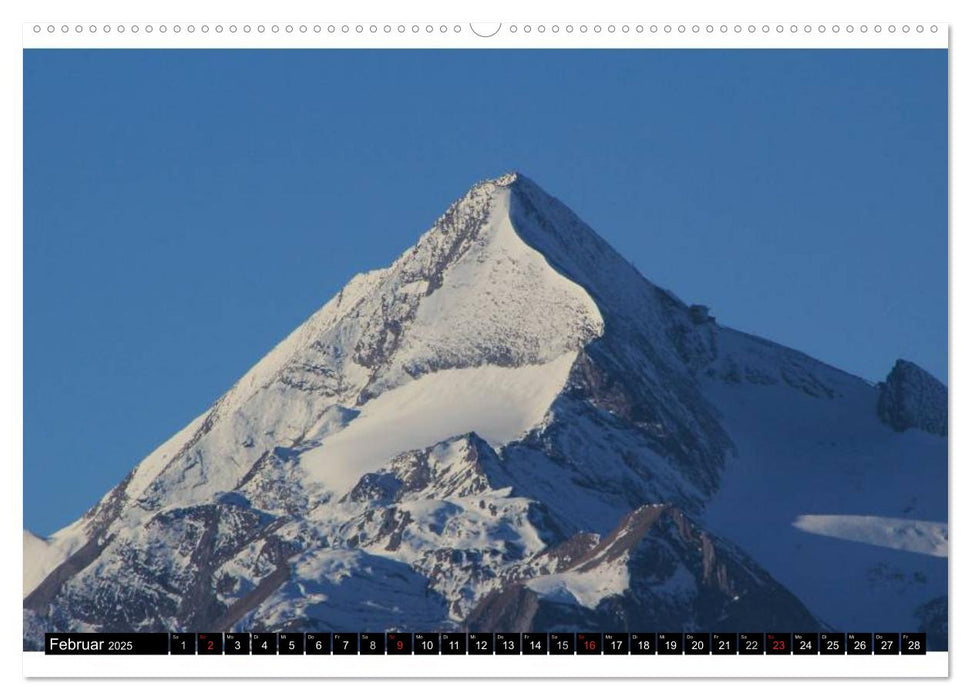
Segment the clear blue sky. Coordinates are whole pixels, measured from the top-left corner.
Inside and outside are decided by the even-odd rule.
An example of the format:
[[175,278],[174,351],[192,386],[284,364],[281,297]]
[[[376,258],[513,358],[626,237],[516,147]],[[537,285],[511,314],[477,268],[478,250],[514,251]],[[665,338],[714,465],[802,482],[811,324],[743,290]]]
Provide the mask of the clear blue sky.
[[883,378],[897,357],[912,359],[946,381],[947,341],[946,133],[946,53],[942,51],[387,52],[265,51],[45,51],[24,52],[25,526],[45,535],[77,518],[151,450],[211,404],[234,380],[359,271],[387,265],[474,181],[517,168],[565,202],[650,278],[690,303],[708,303],[720,322],[776,340],[872,380]]

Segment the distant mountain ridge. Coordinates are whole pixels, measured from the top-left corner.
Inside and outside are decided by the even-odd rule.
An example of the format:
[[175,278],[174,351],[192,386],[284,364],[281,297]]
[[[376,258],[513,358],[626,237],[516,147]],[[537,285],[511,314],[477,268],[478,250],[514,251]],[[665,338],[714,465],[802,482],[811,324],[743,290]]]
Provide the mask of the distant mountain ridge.
[[793,526],[803,516],[865,516],[946,525],[947,490],[947,388],[911,363],[899,363],[880,388],[783,346],[719,326],[704,306],[690,306],[647,280],[569,209],[519,173],[477,183],[388,268],[359,275],[261,360],[206,412],[154,451],[80,520],[45,540],[25,533],[24,647],[36,645],[46,630],[389,629],[629,629],[663,623],[669,629],[815,628],[927,628],[938,646],[945,644],[946,561],[912,538],[898,550],[892,533],[861,543],[828,522],[823,532]]

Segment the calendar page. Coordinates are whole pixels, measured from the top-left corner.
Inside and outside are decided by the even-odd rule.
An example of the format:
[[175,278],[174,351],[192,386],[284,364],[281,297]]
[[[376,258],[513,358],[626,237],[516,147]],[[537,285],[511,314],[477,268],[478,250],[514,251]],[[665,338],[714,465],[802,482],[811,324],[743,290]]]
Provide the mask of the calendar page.
[[105,21],[101,16],[29,21],[23,27],[23,652],[27,676],[584,677],[923,677],[948,675],[948,24],[929,21],[652,21],[639,9],[613,21],[327,20],[323,7],[316,22],[273,17],[161,22]]

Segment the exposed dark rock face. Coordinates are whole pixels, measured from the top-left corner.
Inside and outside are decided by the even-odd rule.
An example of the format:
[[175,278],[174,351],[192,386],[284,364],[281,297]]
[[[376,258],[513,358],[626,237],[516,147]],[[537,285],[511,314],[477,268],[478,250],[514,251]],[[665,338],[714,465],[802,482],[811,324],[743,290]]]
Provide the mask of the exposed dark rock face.
[[882,421],[898,432],[913,428],[943,436],[947,436],[948,399],[946,386],[915,364],[901,359],[897,361],[885,381],[880,384],[877,411]]
[[[503,585],[482,599],[465,622],[469,630],[553,631],[562,630],[644,630],[649,629],[735,631],[754,625],[760,629],[823,629],[823,625],[788,591],[738,549],[700,529],[677,508],[664,505],[644,506],[629,514],[612,533],[602,539],[583,532],[512,570]],[[571,599],[571,588],[582,592],[588,579],[611,580],[618,566],[629,577],[623,590],[604,596],[594,608]],[[550,577],[563,586],[549,586]]]
[[[182,629],[201,629],[226,616],[227,607],[218,600],[212,580],[215,568],[248,545],[257,543],[268,568],[286,567],[285,562],[295,551],[293,546],[272,534],[278,523],[246,504],[227,501],[161,512],[151,520],[138,540],[113,537],[101,542],[91,540],[64,563],[24,600],[25,607],[39,614],[46,614],[53,620],[117,631],[142,631],[148,629],[165,629],[174,619]],[[124,566],[123,572],[112,571],[119,562]],[[61,622],[61,629],[70,629],[67,623]]]
[[[620,408],[624,417],[635,424],[655,450],[684,466],[701,490],[710,493],[717,486],[718,472],[731,445],[712,408],[698,390],[693,378],[695,371],[711,362],[717,355],[711,324],[695,324],[691,309],[673,294],[650,283],[638,271],[562,203],[522,176],[510,185],[516,196],[511,199],[510,217],[523,239],[542,253],[552,267],[581,286],[597,304],[608,332],[584,348],[586,366],[573,377],[572,389],[586,399],[609,410]],[[611,275],[596,274],[598,270],[613,270]]]
[[440,452],[444,445],[438,445],[402,453],[391,460],[387,468],[381,471],[365,474],[342,501],[391,503],[400,502],[404,499],[420,497],[443,499],[451,497],[462,498],[485,492],[491,487],[486,470],[499,459],[490,446],[473,432],[456,438],[454,443],[458,450],[452,461],[443,462]]
[[715,319],[710,313],[709,307],[695,304],[691,306],[689,309],[692,322],[696,325],[698,325],[715,322]]

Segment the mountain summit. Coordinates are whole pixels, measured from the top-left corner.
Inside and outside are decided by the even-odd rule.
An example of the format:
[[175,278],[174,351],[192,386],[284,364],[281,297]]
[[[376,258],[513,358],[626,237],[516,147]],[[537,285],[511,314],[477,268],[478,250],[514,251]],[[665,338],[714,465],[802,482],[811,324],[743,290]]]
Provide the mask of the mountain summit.
[[37,645],[46,630],[121,630],[630,629],[660,624],[667,629],[849,628],[926,629],[940,646],[946,614],[946,437],[939,431],[947,393],[907,366],[880,388],[782,346],[717,325],[705,307],[690,306],[648,281],[568,208],[518,172],[475,184],[388,268],[358,275],[250,370],[208,410],[154,451],[82,518],[45,540],[25,532],[25,647]]

